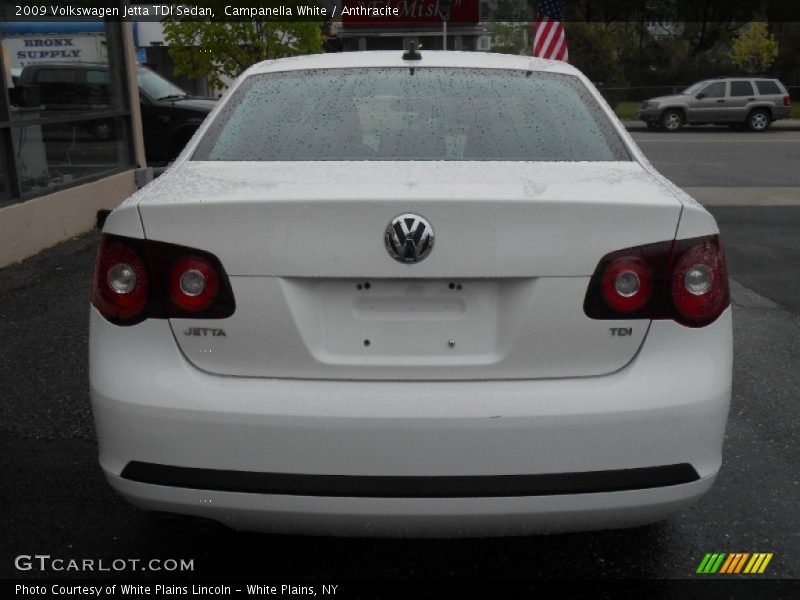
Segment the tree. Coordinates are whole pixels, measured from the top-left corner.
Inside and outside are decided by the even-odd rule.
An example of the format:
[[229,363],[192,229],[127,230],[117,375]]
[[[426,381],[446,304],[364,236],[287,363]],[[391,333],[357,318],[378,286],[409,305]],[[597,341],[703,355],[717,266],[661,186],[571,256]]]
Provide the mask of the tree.
[[[319,53],[323,47],[322,23],[309,21],[289,22],[276,22],[256,18],[250,21],[181,22],[177,21],[169,22],[164,25],[165,40],[169,46],[168,54],[175,63],[174,74],[190,77],[206,76],[209,86],[216,88],[224,87],[222,76],[235,78],[250,66],[259,61],[297,55]],[[215,14],[224,14],[223,6],[218,6]],[[214,1],[203,5],[215,5]]]
[[[582,71],[594,82],[604,88],[622,88],[627,86],[619,55],[619,50],[622,45],[616,34],[614,26],[595,22],[591,23],[574,22],[565,24],[565,33],[569,46],[570,62]],[[604,95],[612,106],[621,99],[621,92],[617,90],[613,91],[605,90]]]
[[789,84],[800,82],[800,22],[772,22],[771,29],[775,31],[778,44],[779,52],[776,62],[772,67],[772,71],[783,81]]
[[676,10],[677,18],[686,23],[686,29],[682,37],[689,42],[689,51],[686,60],[691,60],[706,52],[713,51],[715,47],[724,46],[739,32],[741,24],[752,20],[755,16],[759,3],[752,0],[676,0]]
[[778,45],[774,36],[768,33],[766,22],[750,22],[741,32],[734,42],[731,52],[731,60],[748,74],[756,74],[769,68],[775,61],[778,55]]
[[529,54],[531,50],[529,38],[529,33],[532,25],[529,21],[529,8],[524,0],[499,0],[492,14],[492,24],[489,31],[492,39],[491,52],[510,54]]

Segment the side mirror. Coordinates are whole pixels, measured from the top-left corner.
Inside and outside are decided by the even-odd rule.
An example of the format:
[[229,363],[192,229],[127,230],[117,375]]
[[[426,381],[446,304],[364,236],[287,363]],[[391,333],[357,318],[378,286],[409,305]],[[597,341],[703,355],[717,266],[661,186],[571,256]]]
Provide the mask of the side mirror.
[[706,94],[702,92],[698,92],[695,97],[699,100],[705,98],[706,96]]

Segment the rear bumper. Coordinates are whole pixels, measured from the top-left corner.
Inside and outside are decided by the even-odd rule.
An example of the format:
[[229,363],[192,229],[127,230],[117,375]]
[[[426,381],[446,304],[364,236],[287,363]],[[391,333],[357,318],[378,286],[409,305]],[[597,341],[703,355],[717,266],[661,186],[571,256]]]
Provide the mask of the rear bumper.
[[[146,508],[207,516],[238,527],[288,532],[399,535],[488,535],[625,526],[655,520],[690,503],[710,487],[721,464],[721,450],[730,397],[731,367],[731,310],[703,329],[689,329],[671,322],[654,322],[638,355],[626,368],[607,376],[529,381],[319,381],[219,377],[196,370],[177,350],[166,321],[150,320],[123,331],[92,312],[90,342],[92,401],[97,424],[101,464],[111,485],[135,504]],[[659,480],[668,465],[688,465],[697,476]],[[132,462],[174,467],[137,474]],[[659,477],[642,484],[642,469]],[[500,475],[510,487],[496,486]]]
[[789,118],[791,114],[791,107],[787,106],[777,106],[772,109],[772,117],[773,121],[780,119]]
[[142,484],[106,473],[109,482],[116,491],[134,504],[145,509],[188,514],[213,519],[235,528],[280,533],[400,537],[419,537],[504,536],[591,530],[633,526],[654,522],[689,506],[711,488],[715,475],[687,484],[632,491],[548,496],[455,498],[384,498],[304,496],[222,492],[205,492],[193,489]]

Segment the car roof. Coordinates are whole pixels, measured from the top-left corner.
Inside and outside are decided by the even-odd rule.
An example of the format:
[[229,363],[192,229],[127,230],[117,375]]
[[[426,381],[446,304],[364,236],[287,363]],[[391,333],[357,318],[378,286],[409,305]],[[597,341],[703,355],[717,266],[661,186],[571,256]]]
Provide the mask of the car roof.
[[562,61],[554,61],[524,56],[479,52],[431,51],[420,48],[421,60],[404,60],[402,50],[346,52],[306,55],[266,61],[255,64],[246,71],[245,75],[274,72],[299,70],[376,67],[444,67],[465,68],[510,69],[530,71],[545,71],[576,75],[581,74],[576,68]]
[[757,79],[762,80],[778,81],[777,79],[772,77],[758,76],[735,76],[731,77],[719,77],[714,79],[717,80],[744,81],[749,81]]

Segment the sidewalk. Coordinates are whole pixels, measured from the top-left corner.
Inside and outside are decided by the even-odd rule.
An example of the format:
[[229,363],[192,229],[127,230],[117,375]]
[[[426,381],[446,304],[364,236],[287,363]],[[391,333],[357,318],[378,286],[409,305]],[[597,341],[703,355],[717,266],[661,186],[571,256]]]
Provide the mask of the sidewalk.
[[[791,131],[800,131],[800,119],[782,119],[772,123],[770,127],[771,130]],[[625,119],[627,120],[622,120],[623,125],[630,131],[649,131],[646,125],[643,121]],[[722,130],[722,127],[710,126],[700,126],[699,129],[714,130]]]

